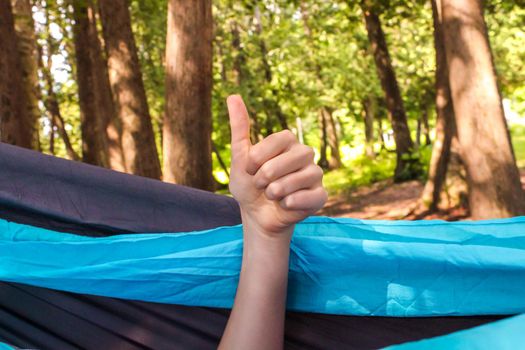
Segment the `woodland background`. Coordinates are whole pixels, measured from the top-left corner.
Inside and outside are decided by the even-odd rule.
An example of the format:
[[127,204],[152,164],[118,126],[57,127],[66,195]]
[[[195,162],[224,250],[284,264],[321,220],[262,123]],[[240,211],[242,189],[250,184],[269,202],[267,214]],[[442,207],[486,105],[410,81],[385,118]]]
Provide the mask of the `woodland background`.
[[520,168],[525,166],[525,2],[520,0],[389,0],[385,1],[271,0],[252,1],[212,0],[0,0],[0,141],[120,171],[212,191],[227,192],[229,157],[229,128],[225,99],[230,93],[242,94],[251,114],[253,143],[278,130],[292,129],[301,141],[316,149],[316,162],[326,170],[325,183],[331,195],[323,214],[373,218],[444,218],[448,219],[505,217],[525,214],[525,196],[520,179]]

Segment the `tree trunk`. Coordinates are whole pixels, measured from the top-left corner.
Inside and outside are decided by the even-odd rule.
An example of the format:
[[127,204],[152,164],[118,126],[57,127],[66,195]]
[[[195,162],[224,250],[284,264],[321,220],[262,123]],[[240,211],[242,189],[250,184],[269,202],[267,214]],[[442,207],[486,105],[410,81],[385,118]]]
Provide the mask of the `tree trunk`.
[[[53,81],[52,77],[48,68],[42,66],[42,72],[46,85],[47,95],[44,99],[44,104],[49,114],[52,126],[52,131],[51,137],[54,138],[54,127],[56,126],[58,132],[64,143],[68,157],[68,158],[79,162],[80,158],[74,150],[65,127],[65,123],[60,111],[59,103],[58,102],[57,97],[53,89]],[[53,152],[50,153],[54,154]]]
[[[267,49],[266,44],[262,37],[262,25],[260,11],[258,6],[256,4],[255,9],[255,31],[258,35],[259,45],[265,78],[266,82],[271,85],[273,77],[270,64],[269,64],[267,56]],[[278,91],[272,87],[271,91],[273,98],[272,102],[265,100],[265,104],[267,105],[268,119],[271,119],[271,114],[275,114],[275,118],[276,117],[282,129],[288,129],[288,125],[286,117],[279,104],[278,99]]]
[[28,95],[23,83],[23,71],[20,64],[21,60],[18,49],[17,36],[15,30],[12,8],[10,0],[0,0],[0,108],[0,141],[27,148],[34,148],[34,121],[32,117],[29,113],[29,109],[30,104]]
[[218,162],[220,166],[227,176],[229,179],[230,175],[229,170],[222,158],[219,151],[216,146],[214,142],[212,140],[211,146],[212,144],[212,150],[215,154],[217,158]]
[[412,154],[414,145],[411,138],[404,107],[397,81],[394,69],[392,65],[384,33],[381,27],[380,19],[374,8],[374,2],[371,0],[362,0],[361,4],[364,15],[369,40],[372,48],[377,70],[385,96],[387,108],[390,116],[396,145],[397,162],[394,177],[394,181],[402,181],[416,178],[419,174],[418,161],[414,159]]
[[422,116],[420,116],[417,120],[416,134],[415,143],[415,147],[418,149],[421,143],[422,121]]
[[384,137],[383,120],[384,119],[379,116],[377,119],[378,131],[378,138],[381,145],[381,150],[385,150],[386,148],[385,140]]
[[321,108],[318,112],[318,120],[319,128],[321,133],[320,142],[320,158],[318,164],[322,169],[326,170],[330,167],[327,158],[327,151],[328,143],[327,130],[326,119],[324,113]]
[[77,79],[79,98],[81,121],[82,145],[82,160],[87,163],[105,167],[109,166],[107,138],[105,132],[105,128],[107,124],[107,118],[99,114],[100,100],[95,69],[93,42],[91,25],[90,21],[93,15],[91,7],[83,0],[73,0],[73,13],[75,22],[73,27],[75,52],[77,67]]
[[473,218],[479,219],[525,215],[525,195],[522,189],[503,110],[483,14],[482,0],[442,0],[442,7],[444,43],[449,71],[449,80],[462,156],[466,167],[469,187],[469,205]]
[[[242,89],[243,84],[250,78],[249,73],[250,73],[246,66],[246,57],[243,49],[241,43],[240,35],[237,22],[233,21],[231,30],[232,38],[232,43],[233,49],[237,52],[234,58],[233,67],[236,77],[236,81],[238,88]],[[256,111],[250,111],[249,115],[251,123],[251,127],[250,130],[251,134],[250,136],[252,143],[256,143],[260,141],[264,138],[262,134],[259,120]]]
[[132,31],[130,15],[127,0],[99,0],[99,6],[103,30],[105,46],[108,58],[109,76],[116,109],[121,129],[121,140],[125,166],[128,173],[157,179],[161,178],[161,171],[150,114],[140,68],[136,45]]
[[15,29],[18,41],[18,47],[23,76],[23,85],[25,90],[25,94],[28,98],[27,109],[28,107],[27,115],[31,120],[31,125],[28,131],[31,135],[32,141],[32,148],[36,150],[40,149],[39,142],[39,122],[40,112],[38,104],[39,102],[39,88],[37,62],[37,53],[36,40],[33,17],[32,16],[32,7],[29,0],[12,0],[13,12],[15,20]]
[[37,42],[38,61],[38,65],[44,81],[46,94],[42,99],[49,116],[51,125],[50,146],[50,153],[54,155],[55,133],[56,128],[64,143],[67,155],[70,160],[80,161],[80,158],[73,148],[71,141],[65,127],[65,123],[60,111],[60,107],[56,93],[54,91],[54,81],[51,73],[52,65],[51,57],[55,54],[55,45],[49,31],[49,22],[50,24],[48,8],[46,7],[42,10],[44,10],[46,20],[45,31],[47,36],[46,40],[47,52],[47,60],[46,65],[44,65],[42,47]]
[[340,168],[342,165],[341,157],[339,147],[339,139],[336,125],[335,121],[333,117],[333,113],[331,109],[327,107],[323,107],[322,112],[324,116],[325,121],[328,144],[330,148],[331,154],[329,161],[329,169],[335,169]]
[[376,109],[374,96],[368,96],[363,103],[364,116],[365,136],[365,155],[370,158],[375,158],[375,154],[373,146],[374,144],[374,116]]
[[425,140],[425,145],[427,146],[431,145],[430,131],[429,122],[429,106],[425,105],[423,110],[422,113],[422,132],[424,136]]
[[96,84],[95,94],[98,116],[101,120],[105,135],[102,137],[106,138],[108,157],[108,164],[111,169],[123,172],[127,172],[127,167],[123,153],[122,138],[122,124],[118,116],[116,107],[114,103],[109,79],[108,66],[108,62],[104,56],[97,24],[97,12],[94,5],[95,0],[80,0],[87,1],[90,35],[92,60],[94,69],[93,72]]
[[166,110],[163,130],[164,166],[164,180],[207,190],[213,190],[211,147],[211,100],[212,78],[212,11],[211,0],[197,0],[193,1],[177,0],[168,0],[168,16],[166,54]]
[[[325,131],[327,139],[331,152],[331,156],[328,162],[330,170],[331,169],[341,168],[342,164],[339,147],[339,136],[335,121],[332,114],[332,109],[327,106],[322,106],[321,109],[323,115]],[[315,54],[314,36],[311,28],[309,22],[310,15],[308,11],[307,5],[304,1],[300,1],[300,10],[306,35],[309,43],[312,48],[311,56],[312,58],[312,64],[315,68],[315,75],[319,83],[323,86],[324,82],[321,66],[318,61],[314,58],[316,53]]]

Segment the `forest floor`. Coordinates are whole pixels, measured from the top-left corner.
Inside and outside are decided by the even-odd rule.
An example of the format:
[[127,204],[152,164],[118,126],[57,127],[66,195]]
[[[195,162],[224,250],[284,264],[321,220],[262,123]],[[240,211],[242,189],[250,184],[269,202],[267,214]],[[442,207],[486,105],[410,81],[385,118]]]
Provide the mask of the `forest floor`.
[[[364,219],[385,219],[389,220],[408,219],[442,219],[451,221],[469,219],[468,214],[463,208],[455,208],[428,215],[421,215],[417,216],[411,213],[416,206],[424,185],[419,181],[413,181],[397,184],[390,180],[385,180],[373,184],[369,186],[360,187],[352,191],[340,194],[330,196],[327,203],[319,215],[324,215],[336,217],[348,217]],[[525,189],[525,168],[520,169],[522,183]]]

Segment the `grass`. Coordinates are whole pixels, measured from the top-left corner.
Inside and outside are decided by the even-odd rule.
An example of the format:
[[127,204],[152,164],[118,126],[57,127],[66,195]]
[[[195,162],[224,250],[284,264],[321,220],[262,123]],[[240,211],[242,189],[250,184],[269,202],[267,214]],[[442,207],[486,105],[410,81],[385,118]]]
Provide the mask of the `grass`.
[[372,183],[387,179],[392,177],[395,167],[395,154],[391,153],[383,152],[374,159],[370,159],[363,155],[351,161],[343,168],[327,172],[324,177],[323,182],[325,187],[330,195],[340,194],[346,191],[354,189],[360,186],[370,185]]

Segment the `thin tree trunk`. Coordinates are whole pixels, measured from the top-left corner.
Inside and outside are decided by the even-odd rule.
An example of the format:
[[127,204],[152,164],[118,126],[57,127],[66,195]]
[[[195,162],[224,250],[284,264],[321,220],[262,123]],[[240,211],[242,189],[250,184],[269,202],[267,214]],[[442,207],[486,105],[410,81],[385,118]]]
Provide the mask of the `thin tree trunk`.
[[422,116],[420,116],[417,120],[416,134],[415,143],[415,147],[418,149],[421,143],[422,121]]
[[477,219],[514,216],[525,214],[525,194],[521,186],[519,173],[515,160],[503,109],[485,24],[483,16],[482,0],[442,0],[442,7],[444,43],[449,71],[449,80],[462,156],[467,172],[467,180],[469,184],[469,205],[472,217]]
[[386,148],[384,137],[383,121],[384,120],[380,117],[377,118],[378,132],[378,138],[381,146],[381,150],[385,150]]
[[37,42],[38,60],[38,66],[39,68],[45,83],[46,96],[42,98],[43,102],[48,113],[51,125],[50,146],[50,153],[54,155],[55,133],[56,128],[64,143],[67,155],[70,160],[80,161],[80,158],[73,148],[71,141],[65,127],[65,123],[60,111],[60,108],[56,94],[54,91],[54,81],[51,73],[52,67],[52,62],[51,58],[55,53],[55,45],[49,31],[49,25],[50,21],[48,7],[47,3],[44,9],[46,23],[45,32],[47,36],[46,44],[47,46],[47,61],[45,66],[43,60],[42,48]]
[[425,145],[427,146],[431,145],[430,131],[429,124],[429,106],[425,105],[424,109],[422,112],[422,134],[424,135],[425,141]]
[[330,148],[331,154],[329,161],[329,169],[335,169],[340,168],[342,165],[341,157],[339,147],[339,140],[336,126],[331,109],[327,107],[323,107],[322,110],[324,117],[325,121],[328,144]]
[[32,7],[29,0],[12,0],[13,12],[15,20],[15,29],[18,41],[18,48],[23,75],[23,85],[25,90],[25,94],[28,98],[27,109],[28,107],[27,115],[31,120],[31,125],[28,131],[31,135],[32,141],[32,148],[36,150],[40,149],[39,140],[39,122],[40,112],[38,104],[39,100],[39,92],[38,77],[36,40],[33,17],[32,16]]
[[228,177],[230,177],[229,171],[218,150],[215,143],[212,140],[212,150],[215,154],[219,163],[219,164]]
[[[255,31],[258,36],[259,44],[263,66],[265,78],[266,82],[270,85],[272,82],[273,76],[270,64],[269,64],[267,56],[267,50],[266,43],[262,37],[262,24],[259,6],[257,4],[255,7]],[[268,114],[268,119],[271,119],[271,114],[275,113],[275,117],[276,117],[282,129],[288,129],[287,119],[279,104],[278,99],[278,92],[275,88],[271,88],[271,92],[273,97],[272,101],[265,101],[267,105]]]
[[166,54],[166,111],[163,131],[164,137],[164,180],[207,190],[213,190],[213,186],[211,150],[211,99],[212,77],[212,11],[211,0],[197,0],[193,1],[177,0],[168,0],[168,16]]
[[402,181],[415,178],[419,175],[418,162],[414,159],[412,154],[414,146],[411,138],[404,107],[394,69],[392,65],[384,33],[381,27],[380,19],[374,8],[374,2],[371,0],[362,0],[361,4],[364,15],[369,40],[372,48],[377,70],[386,99],[386,103],[393,129],[396,146],[397,162],[394,177],[394,181]]
[[364,115],[365,137],[365,155],[370,158],[375,158],[375,154],[373,146],[374,142],[374,116],[376,111],[375,100],[373,96],[368,96],[363,103]]
[[323,169],[328,169],[329,165],[327,157],[327,151],[328,143],[327,130],[326,119],[324,113],[321,108],[318,112],[318,120],[319,128],[321,133],[320,142],[320,158],[317,164]]
[[128,0],[99,0],[99,6],[103,30],[105,46],[108,58],[109,74],[115,105],[121,129],[121,140],[125,166],[128,173],[157,179],[161,178],[161,172],[158,154],[155,143],[155,139],[145,91],[134,37],[132,32]]
[[[233,20],[231,29],[232,39],[232,44],[233,48],[237,53],[234,59],[233,66],[236,77],[236,82],[238,87],[241,88],[246,81],[250,79],[249,72],[246,68],[246,57],[243,49],[241,43],[240,35],[237,22]],[[251,139],[252,143],[256,143],[264,138],[261,131],[260,123],[258,119],[256,111],[250,111],[251,129],[250,128],[251,135]]]
[[82,158],[83,162],[105,167],[109,166],[107,138],[105,131],[107,123],[107,117],[100,115],[100,100],[97,81],[95,72],[96,64],[93,60],[96,56],[93,46],[92,30],[90,21],[93,15],[91,7],[83,0],[73,0],[73,13],[75,22],[73,27],[74,37],[75,53],[77,65],[77,78],[81,119],[82,147]]
[[[332,114],[332,109],[327,106],[322,106],[321,110],[323,115],[326,131],[327,140],[331,150],[331,156],[328,162],[330,169],[335,169],[341,167],[342,164],[339,147],[339,136],[335,121]],[[305,1],[300,1],[300,9],[307,38],[312,48],[311,57],[315,57],[314,37],[309,22],[309,14]],[[312,63],[315,68],[315,75],[318,81],[321,85],[324,84],[321,66],[315,58],[312,58]]]
[[17,36],[15,31],[13,14],[10,0],[0,0],[0,108],[0,141],[27,148],[34,148],[34,137],[32,129],[34,125],[32,117],[28,114],[29,108],[29,99],[23,84],[23,72],[20,63],[21,60],[18,49]]
[[51,155],[55,155],[55,124],[53,116],[50,113],[49,117],[50,127],[50,136],[49,147],[49,151]]
[[435,103],[436,109],[436,134],[433,146],[428,175],[428,178],[420,198],[420,202],[423,210],[434,212],[438,210],[441,198],[441,193],[446,180],[451,154],[451,148],[452,140],[456,133],[454,118],[454,112],[449,83],[449,75],[443,39],[443,32],[441,10],[441,0],[431,0],[433,16],[434,36],[434,41],[436,60],[435,85],[436,91],[436,99]]

